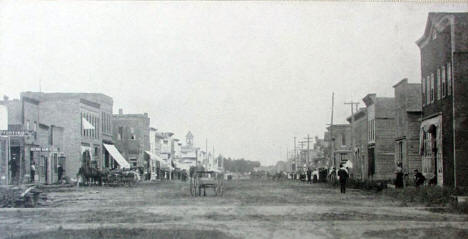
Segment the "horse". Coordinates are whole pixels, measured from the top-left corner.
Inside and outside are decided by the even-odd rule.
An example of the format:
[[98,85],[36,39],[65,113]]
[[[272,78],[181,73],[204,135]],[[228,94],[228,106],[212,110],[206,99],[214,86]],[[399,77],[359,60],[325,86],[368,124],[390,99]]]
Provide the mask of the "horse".
[[107,177],[109,173],[108,170],[101,170],[97,168],[89,167],[80,167],[78,174],[83,180],[83,184],[88,185],[97,183],[100,186],[102,186],[103,181],[107,181]]

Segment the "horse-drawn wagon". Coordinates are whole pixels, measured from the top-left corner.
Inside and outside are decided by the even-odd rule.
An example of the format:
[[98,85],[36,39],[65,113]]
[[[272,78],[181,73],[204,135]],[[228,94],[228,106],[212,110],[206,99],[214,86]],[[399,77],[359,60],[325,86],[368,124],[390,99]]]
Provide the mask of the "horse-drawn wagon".
[[224,190],[224,176],[222,172],[212,171],[195,170],[191,170],[190,177],[190,192],[192,196],[201,196],[203,191],[203,195],[206,196],[206,188],[213,188],[215,195],[222,195]]

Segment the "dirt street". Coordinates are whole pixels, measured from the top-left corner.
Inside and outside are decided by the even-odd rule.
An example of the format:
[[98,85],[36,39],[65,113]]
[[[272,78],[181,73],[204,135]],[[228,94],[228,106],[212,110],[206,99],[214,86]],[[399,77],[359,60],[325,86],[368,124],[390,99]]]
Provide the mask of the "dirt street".
[[227,181],[223,197],[216,197],[211,193],[206,197],[191,197],[188,183],[178,182],[164,182],[140,184],[134,187],[93,187],[65,188],[48,194],[48,206],[41,208],[23,209],[5,208],[0,210],[0,238],[6,238],[131,238],[319,238],[408,238],[468,238],[468,218],[464,215],[434,213],[419,207],[401,207],[400,203],[380,195],[356,190],[349,190],[346,195],[341,195],[338,190],[319,184],[311,185],[288,181],[282,182],[243,180]]

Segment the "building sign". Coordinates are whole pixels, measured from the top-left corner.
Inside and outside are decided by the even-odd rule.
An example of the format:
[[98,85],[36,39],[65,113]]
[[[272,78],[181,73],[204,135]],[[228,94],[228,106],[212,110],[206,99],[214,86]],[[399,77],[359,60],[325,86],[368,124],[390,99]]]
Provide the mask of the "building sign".
[[0,130],[0,135],[9,136],[26,136],[31,134],[31,132],[22,130],[17,130],[13,131],[9,130]]
[[37,152],[48,152],[50,151],[48,147],[32,147],[31,146],[30,151]]

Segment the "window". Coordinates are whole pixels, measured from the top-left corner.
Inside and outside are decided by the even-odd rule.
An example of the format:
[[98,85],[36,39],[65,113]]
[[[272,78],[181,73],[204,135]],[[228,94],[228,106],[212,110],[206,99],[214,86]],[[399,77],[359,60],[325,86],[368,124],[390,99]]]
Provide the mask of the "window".
[[122,140],[123,138],[123,127],[119,127],[118,130],[118,140]]
[[425,99],[426,93],[426,81],[424,77],[422,80],[422,104],[425,105],[426,103],[426,97]]
[[135,134],[134,133],[134,128],[130,128],[130,136],[131,134],[130,138],[131,140],[135,140],[136,138]]
[[432,155],[431,134],[427,132],[424,132],[423,137],[424,137],[423,142],[424,140],[424,153],[422,153],[426,156],[430,156]]
[[35,120],[33,126],[33,131],[35,131],[36,133],[37,129],[37,123]]
[[446,76],[445,66],[442,66],[441,69],[441,73],[442,89],[442,95],[443,99],[447,94],[447,91]]
[[437,100],[440,100],[441,98],[441,81],[440,70],[438,67],[437,72],[436,80],[437,82]]
[[27,120],[26,123],[26,130],[30,130],[30,120]]
[[346,138],[345,133],[342,133],[341,136],[341,143],[342,145],[346,145]]
[[370,121],[369,119],[368,126],[368,141],[375,141],[375,119],[371,119]]
[[430,90],[431,86],[430,81],[430,76],[427,76],[426,81],[426,104],[430,104]]
[[83,123],[82,121],[83,117],[83,113],[82,112],[80,113],[81,119],[80,117],[81,124],[80,128],[81,126],[81,136],[85,135],[84,134]]
[[451,63],[449,63],[451,62],[447,63],[447,86],[448,88],[447,95],[451,95],[452,93],[452,76]]
[[399,161],[402,162],[403,162],[403,143],[401,140],[399,143]]
[[435,81],[434,76],[434,74],[432,73],[430,77],[431,87],[430,98],[430,102],[433,103],[434,101],[435,93],[434,86],[435,84],[434,79]]
[[53,133],[53,127],[50,127],[49,130],[49,145],[53,145],[54,144]]

